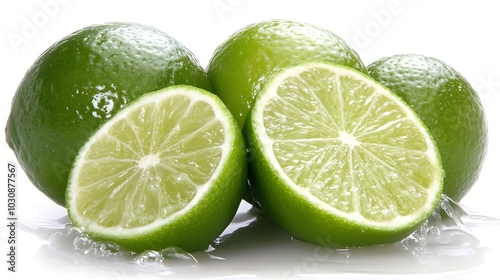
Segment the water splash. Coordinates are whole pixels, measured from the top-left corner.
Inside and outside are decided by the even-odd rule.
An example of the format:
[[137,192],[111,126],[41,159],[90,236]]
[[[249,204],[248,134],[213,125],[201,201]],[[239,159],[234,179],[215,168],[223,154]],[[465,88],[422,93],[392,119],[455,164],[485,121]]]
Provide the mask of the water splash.
[[445,212],[446,215],[453,220],[456,225],[465,228],[473,228],[481,226],[485,226],[500,225],[500,219],[495,218],[483,215],[484,214],[474,212],[463,205],[453,200],[445,195],[443,195],[438,208]]
[[74,236],[73,246],[74,246],[76,252],[79,252],[83,254],[101,258],[114,257],[120,257],[130,255],[130,253],[116,244],[109,242],[97,242],[93,240],[86,234],[75,228],[70,227],[67,234],[69,236]]
[[177,247],[169,247],[159,251],[149,250],[139,253],[130,251],[112,242],[105,242],[93,240],[84,232],[67,224],[65,230],[56,232],[50,237],[46,246],[53,251],[61,253],[65,255],[70,255],[80,263],[94,263],[102,261],[123,263],[128,265],[151,266],[157,266],[158,269],[170,270],[174,267],[185,266],[197,267],[198,263],[197,259],[191,254]]
[[170,247],[159,251],[149,250],[142,253],[134,257],[135,262],[140,265],[151,264],[151,263],[162,264],[173,264],[174,262],[178,265],[192,265],[194,266],[199,265],[197,259],[191,254],[177,247]]
[[472,256],[476,254],[477,249],[480,245],[480,241],[471,231],[471,225],[464,223],[464,219],[468,217],[473,217],[478,218],[483,221],[496,222],[500,221],[486,216],[472,215],[461,205],[455,202],[446,196],[444,196],[436,209],[423,225],[408,237],[401,241],[402,246],[411,252],[419,263],[437,263],[441,262],[446,258]]

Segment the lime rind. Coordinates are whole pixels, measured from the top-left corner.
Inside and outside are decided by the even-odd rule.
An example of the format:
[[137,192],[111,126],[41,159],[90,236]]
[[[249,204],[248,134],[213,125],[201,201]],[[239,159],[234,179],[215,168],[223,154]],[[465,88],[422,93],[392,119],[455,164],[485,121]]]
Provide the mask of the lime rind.
[[[427,128],[416,114],[403,100],[375,81],[364,74],[344,66],[328,62],[311,62],[297,65],[286,69],[273,76],[257,97],[247,127],[251,132],[251,137],[255,137],[256,141],[249,141],[252,149],[259,149],[258,154],[265,158],[262,162],[268,166],[263,169],[270,169],[273,174],[272,178],[281,181],[280,185],[287,189],[286,193],[299,194],[305,201],[328,215],[337,217],[346,222],[383,230],[396,230],[411,227],[425,220],[433,210],[441,197],[444,173],[441,167],[441,160],[435,143]],[[308,136],[320,141],[325,134],[334,126],[338,131],[340,122],[318,110],[321,106],[311,105],[305,100],[293,100],[300,105],[299,111],[304,112],[308,107],[315,108],[308,113],[309,118],[323,118],[320,124],[329,123],[331,127],[323,127],[319,126],[309,131],[299,126],[304,124],[297,121],[288,120],[281,123],[279,127],[269,128],[265,132],[259,130],[266,127],[264,114],[267,106],[275,96],[286,79],[300,76],[305,70],[314,68],[329,70],[335,69],[335,75],[343,75],[356,77],[368,88],[376,89],[370,96],[381,96],[394,103],[396,107],[401,109],[403,114],[417,126],[419,135],[424,135],[424,144],[428,147],[423,151],[417,151],[435,168],[430,168],[432,180],[422,194],[419,186],[415,186],[414,193],[426,199],[419,202],[418,208],[404,209],[393,209],[399,207],[404,208],[405,204],[410,202],[416,204],[410,199],[413,193],[388,193],[384,195],[392,205],[380,205],[381,208],[390,207],[379,211],[400,211],[404,214],[394,214],[390,217],[381,218],[375,215],[360,215],[360,212],[371,211],[361,209],[373,207],[377,205],[362,205],[368,198],[359,195],[355,198],[345,207],[332,207],[331,200],[326,202],[321,198],[326,193],[312,193],[322,188],[303,187],[296,183],[298,178],[292,179],[283,166],[276,156],[276,146],[281,143],[272,137],[281,137],[288,132],[298,139],[302,136],[308,138],[303,133],[312,131],[318,135]],[[336,153],[344,152],[348,153],[354,150],[350,145],[360,145],[357,141],[363,140],[361,136],[353,138],[349,132],[342,135],[337,133],[338,142]],[[273,114],[277,118],[289,118],[293,119],[296,115],[279,116],[282,104],[278,103],[274,108],[270,108],[268,113]],[[290,157],[291,162],[297,162],[296,154],[283,152],[285,157]],[[309,84],[295,90],[310,90]],[[304,153],[299,146],[294,148],[297,153]],[[312,165],[303,167],[312,169],[319,168]],[[366,111],[359,116],[367,118]],[[256,186],[258,192],[266,191]],[[425,174],[414,175],[415,179]],[[341,170],[341,166],[330,170]],[[332,174],[341,177],[346,174]],[[290,123],[290,128],[282,124]],[[371,168],[366,168],[365,172],[370,172]],[[268,205],[264,202],[264,211]],[[322,105],[328,102],[317,102]],[[416,152],[408,149],[408,153]],[[281,141],[285,146],[287,141]],[[398,180],[388,180],[394,183]],[[338,81],[332,85],[339,85]],[[322,145],[318,145],[317,152]],[[292,163],[290,169],[295,168]],[[380,192],[386,191],[381,188]],[[328,147],[334,150],[335,147]],[[316,159],[320,161],[326,159]]]

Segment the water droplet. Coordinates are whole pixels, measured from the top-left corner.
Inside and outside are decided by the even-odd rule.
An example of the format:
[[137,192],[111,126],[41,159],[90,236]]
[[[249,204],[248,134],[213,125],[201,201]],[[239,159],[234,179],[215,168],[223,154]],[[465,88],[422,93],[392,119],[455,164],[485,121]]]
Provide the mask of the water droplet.
[[139,254],[134,259],[136,263],[140,265],[159,264],[167,265],[172,264],[175,262],[176,266],[180,264],[189,265],[197,265],[198,263],[197,259],[189,253],[179,248],[175,247],[170,247],[164,249],[160,251],[149,250]]
[[163,261],[164,260],[162,255],[155,251],[146,251],[142,253],[135,257],[135,260],[137,264],[142,265],[150,263],[162,263]]
[[124,256],[130,253],[116,244],[109,242],[99,242],[92,239],[85,233],[80,231],[76,229],[74,229],[70,231],[69,230],[68,235],[75,235],[73,243],[74,249],[78,252],[95,257],[103,257],[120,256]]

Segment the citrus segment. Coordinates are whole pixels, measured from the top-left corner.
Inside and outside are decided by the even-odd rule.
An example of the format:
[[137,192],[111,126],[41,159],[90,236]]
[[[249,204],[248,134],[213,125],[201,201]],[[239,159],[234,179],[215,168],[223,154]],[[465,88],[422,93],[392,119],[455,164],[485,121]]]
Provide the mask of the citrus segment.
[[[246,133],[255,160],[251,162],[251,179],[257,195],[264,210],[295,237],[318,244],[318,238],[324,239],[333,235],[332,244],[343,245],[363,245],[389,242],[409,233],[432,213],[441,196],[443,173],[438,151],[431,136],[419,118],[403,101],[383,87],[360,72],[334,64],[315,62],[288,68],[273,77],[261,91],[251,112]],[[352,236],[343,236],[345,228],[352,234],[360,233],[361,238],[352,241]]]
[[[67,192],[68,210],[74,226],[81,228],[92,236],[111,240],[135,250],[164,248],[168,246],[176,246],[187,250],[202,249],[221,232],[230,221],[240,201],[246,178],[243,140],[234,120],[221,101],[211,94],[200,89],[184,86],[174,86],[144,96],[126,107],[97,130],[78,153],[71,173]],[[136,245],[132,240],[155,234],[160,231],[167,235],[149,244]],[[197,237],[191,240],[166,240],[172,231]],[[187,228],[176,227],[177,222],[189,215]],[[214,200],[220,201],[213,205]]]

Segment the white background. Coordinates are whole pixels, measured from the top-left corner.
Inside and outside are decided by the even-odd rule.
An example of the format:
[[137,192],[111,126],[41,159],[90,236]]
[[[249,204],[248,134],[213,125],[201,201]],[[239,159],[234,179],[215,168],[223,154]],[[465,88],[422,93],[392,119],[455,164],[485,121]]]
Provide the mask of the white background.
[[[500,134],[499,110],[500,106],[500,44],[498,38],[500,19],[495,1],[406,1],[400,0],[368,1],[274,1],[255,0],[154,1],[39,0],[35,1],[0,1],[0,8],[0,75],[2,100],[0,114],[0,145],[3,169],[0,173],[4,186],[0,188],[0,217],[6,217],[7,177],[7,162],[17,160],[5,142],[4,128],[10,109],[10,103],[19,82],[34,60],[47,48],[62,37],[87,25],[112,21],[129,21],[151,25],[171,35],[190,49],[205,67],[216,47],[230,35],[246,25],[267,19],[290,19],[312,23],[329,29],[346,40],[360,55],[366,65],[382,57],[402,53],[418,53],[438,58],[446,62],[463,74],[478,92],[482,100],[489,124],[489,150],[480,178],[472,190],[462,201],[467,208],[485,215],[500,218],[498,171],[500,152],[498,146]],[[56,262],[48,260],[39,251],[49,239],[46,232],[41,232],[19,229],[17,236],[19,245],[17,277],[42,277],[46,275],[63,278],[118,278],[179,276],[174,267],[168,273],[155,271],[146,272],[141,266],[139,275],[133,268],[124,269],[120,264],[110,265],[108,269],[94,269],[96,263],[78,261],[71,255]],[[237,252],[230,255],[232,259],[219,262],[231,264],[232,268],[220,264],[218,272],[202,264],[183,274],[198,278],[231,276],[246,277],[267,277],[286,276],[328,278],[333,274],[346,278],[371,278],[373,271],[359,270],[354,266],[332,271],[308,263],[310,255],[297,256],[299,269],[292,273],[280,266],[280,252],[291,252],[268,241],[261,251]],[[18,205],[20,223],[30,224],[29,219],[39,221],[61,217],[64,221],[64,210],[43,196],[27,179],[18,165]],[[490,236],[478,234],[481,244],[481,260],[464,271],[436,271],[423,269],[427,278],[460,279],[495,277],[490,272],[497,273],[494,262],[499,255],[500,243]],[[0,260],[6,259],[7,248],[5,220],[0,227]],[[370,262],[388,268],[383,255],[359,257],[370,266]],[[14,274],[6,274],[7,263],[1,261],[0,274],[13,278]],[[259,261],[270,250],[274,252],[273,259],[267,262]],[[385,269],[383,273],[405,273],[400,269]],[[387,258],[396,268],[398,260]],[[466,253],[454,252],[459,256]]]

